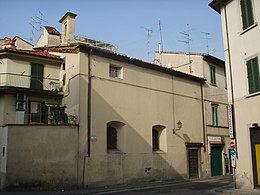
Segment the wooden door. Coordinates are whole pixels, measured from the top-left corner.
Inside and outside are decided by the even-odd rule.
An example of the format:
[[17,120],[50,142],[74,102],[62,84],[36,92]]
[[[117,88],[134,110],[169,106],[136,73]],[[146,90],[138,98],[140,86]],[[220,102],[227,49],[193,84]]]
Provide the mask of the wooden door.
[[189,149],[188,152],[189,168],[189,178],[198,178],[199,176],[198,158],[198,149]]

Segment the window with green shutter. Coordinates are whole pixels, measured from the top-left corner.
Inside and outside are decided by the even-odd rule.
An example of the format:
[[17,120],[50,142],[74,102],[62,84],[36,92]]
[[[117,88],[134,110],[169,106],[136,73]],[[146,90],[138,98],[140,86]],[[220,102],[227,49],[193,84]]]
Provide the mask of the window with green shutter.
[[240,1],[241,7],[242,18],[243,26],[243,30],[244,30],[254,24],[254,18],[253,11],[252,0],[242,0]]
[[212,125],[214,126],[218,126],[219,125],[218,122],[218,105],[212,105]]
[[30,88],[33,89],[41,89],[42,91],[43,87],[43,72],[44,68],[43,64],[39,64],[33,63],[31,65],[31,77]]
[[215,67],[214,66],[210,66],[210,78],[211,84],[217,85],[216,84],[216,74]]
[[247,68],[248,80],[249,92],[250,94],[253,93],[260,91],[260,85],[259,72],[258,57],[254,57],[256,58],[251,59],[246,62]]

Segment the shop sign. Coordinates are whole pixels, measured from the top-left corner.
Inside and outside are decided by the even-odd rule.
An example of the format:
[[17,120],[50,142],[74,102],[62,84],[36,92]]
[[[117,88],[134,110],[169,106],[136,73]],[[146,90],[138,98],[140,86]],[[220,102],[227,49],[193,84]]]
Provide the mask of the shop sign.
[[222,137],[218,136],[208,136],[208,142],[211,144],[222,144]]

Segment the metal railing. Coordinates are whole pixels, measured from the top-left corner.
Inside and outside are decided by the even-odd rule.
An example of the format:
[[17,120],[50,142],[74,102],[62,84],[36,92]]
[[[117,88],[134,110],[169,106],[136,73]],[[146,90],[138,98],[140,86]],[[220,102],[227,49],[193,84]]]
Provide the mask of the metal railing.
[[37,79],[37,77],[32,77],[29,75],[20,74],[12,73],[0,73],[0,87],[14,87],[27,88],[31,88],[31,79],[33,78],[34,82],[39,82],[39,85],[41,89],[44,90],[55,90],[59,91],[61,85],[58,79],[49,78],[49,74],[47,77],[39,79]]

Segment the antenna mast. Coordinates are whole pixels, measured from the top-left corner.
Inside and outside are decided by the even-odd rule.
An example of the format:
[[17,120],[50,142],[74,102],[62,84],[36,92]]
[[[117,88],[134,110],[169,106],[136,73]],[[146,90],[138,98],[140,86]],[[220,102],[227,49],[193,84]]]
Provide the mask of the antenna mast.
[[34,41],[35,35],[35,31],[39,32],[40,31],[43,29],[42,23],[44,22],[45,23],[49,23],[43,19],[44,15],[39,11],[39,15],[40,16],[36,15],[33,17],[31,17],[31,22],[29,22],[29,23],[32,28],[31,32],[32,36],[29,38],[27,39],[32,43]]
[[160,42],[161,50],[163,53],[163,41],[162,34],[161,23],[159,19],[159,26],[160,38]]
[[190,43],[192,40],[190,37],[190,31],[189,24],[187,24],[188,29],[185,31],[179,33],[183,36],[181,37],[185,40],[179,40],[179,42],[183,42],[183,43],[187,44],[188,48],[188,52],[189,64],[188,62],[189,66],[189,70],[191,74],[192,72],[191,65],[192,61],[190,55]]
[[206,40],[206,44],[207,54],[209,54],[209,45],[208,41],[212,38],[209,38],[210,33],[206,32],[200,32],[205,35],[205,38],[204,39]]
[[153,30],[148,28],[143,27],[147,32],[147,51],[148,61],[150,61],[150,51],[151,53],[150,48],[150,41],[151,35],[153,32]]

